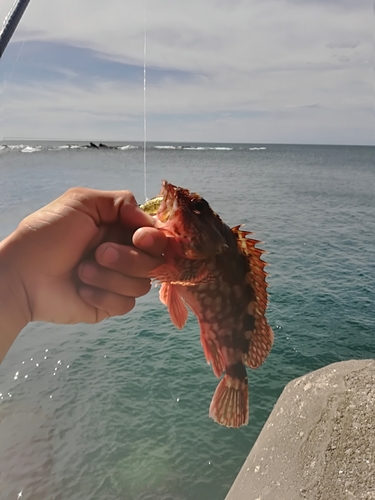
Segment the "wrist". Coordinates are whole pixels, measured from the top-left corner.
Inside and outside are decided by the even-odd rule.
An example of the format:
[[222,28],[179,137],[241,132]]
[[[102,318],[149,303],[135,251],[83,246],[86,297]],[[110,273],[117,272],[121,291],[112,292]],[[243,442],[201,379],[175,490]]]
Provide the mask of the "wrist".
[[27,292],[22,279],[20,267],[17,263],[23,247],[17,241],[17,236],[15,232],[0,243],[0,363],[15,339],[19,333],[27,324],[31,319],[31,314]]

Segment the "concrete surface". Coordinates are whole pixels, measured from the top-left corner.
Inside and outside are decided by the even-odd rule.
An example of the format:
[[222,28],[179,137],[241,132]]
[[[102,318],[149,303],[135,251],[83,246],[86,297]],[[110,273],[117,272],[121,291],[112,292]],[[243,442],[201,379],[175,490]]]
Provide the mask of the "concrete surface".
[[290,382],[283,391],[226,498],[229,500],[375,500],[375,360],[365,360],[334,363]]

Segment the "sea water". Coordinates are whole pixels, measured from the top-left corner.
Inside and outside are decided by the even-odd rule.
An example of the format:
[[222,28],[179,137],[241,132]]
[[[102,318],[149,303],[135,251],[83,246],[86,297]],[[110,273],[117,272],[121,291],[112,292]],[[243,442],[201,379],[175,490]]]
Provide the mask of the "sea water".
[[[218,381],[204,359],[196,317],[191,316],[182,332],[171,324],[166,308],[159,302],[157,288],[139,300],[135,309],[126,316],[109,319],[97,325],[59,326],[39,323],[29,325],[17,339],[0,368],[0,441],[7,441],[0,448],[2,482],[16,499],[21,490],[23,498],[57,498],[75,500],[223,500],[287,381],[335,361],[375,357],[375,147],[305,146],[261,144],[163,144],[147,144],[147,197],[158,195],[162,179],[201,193],[228,225],[244,224],[244,229],[253,231],[267,252],[269,293],[268,320],[275,333],[275,345],[263,366],[254,371],[249,369],[250,424],[238,430],[221,427],[208,418],[208,407]],[[130,189],[143,202],[143,152],[141,144],[115,143],[123,149],[92,149],[78,143],[12,143],[0,150],[0,238],[10,233],[22,218],[76,185],[105,189]]]

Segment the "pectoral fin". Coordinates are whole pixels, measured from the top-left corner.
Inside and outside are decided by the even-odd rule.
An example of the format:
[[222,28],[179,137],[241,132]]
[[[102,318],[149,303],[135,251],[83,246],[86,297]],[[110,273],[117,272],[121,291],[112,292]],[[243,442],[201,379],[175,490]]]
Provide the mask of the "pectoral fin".
[[187,321],[188,315],[188,311],[186,306],[178,291],[178,287],[169,283],[163,283],[160,290],[159,295],[161,302],[167,306],[170,316],[172,322],[177,328],[182,329]]

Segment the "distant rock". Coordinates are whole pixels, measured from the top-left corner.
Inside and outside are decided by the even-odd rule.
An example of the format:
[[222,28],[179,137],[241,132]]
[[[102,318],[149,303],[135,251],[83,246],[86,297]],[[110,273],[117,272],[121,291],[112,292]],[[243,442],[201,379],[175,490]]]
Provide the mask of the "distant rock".
[[89,145],[83,146],[84,148],[101,149],[120,149],[116,146],[109,146],[103,143],[99,143],[99,145],[96,144],[92,142],[90,142]]

